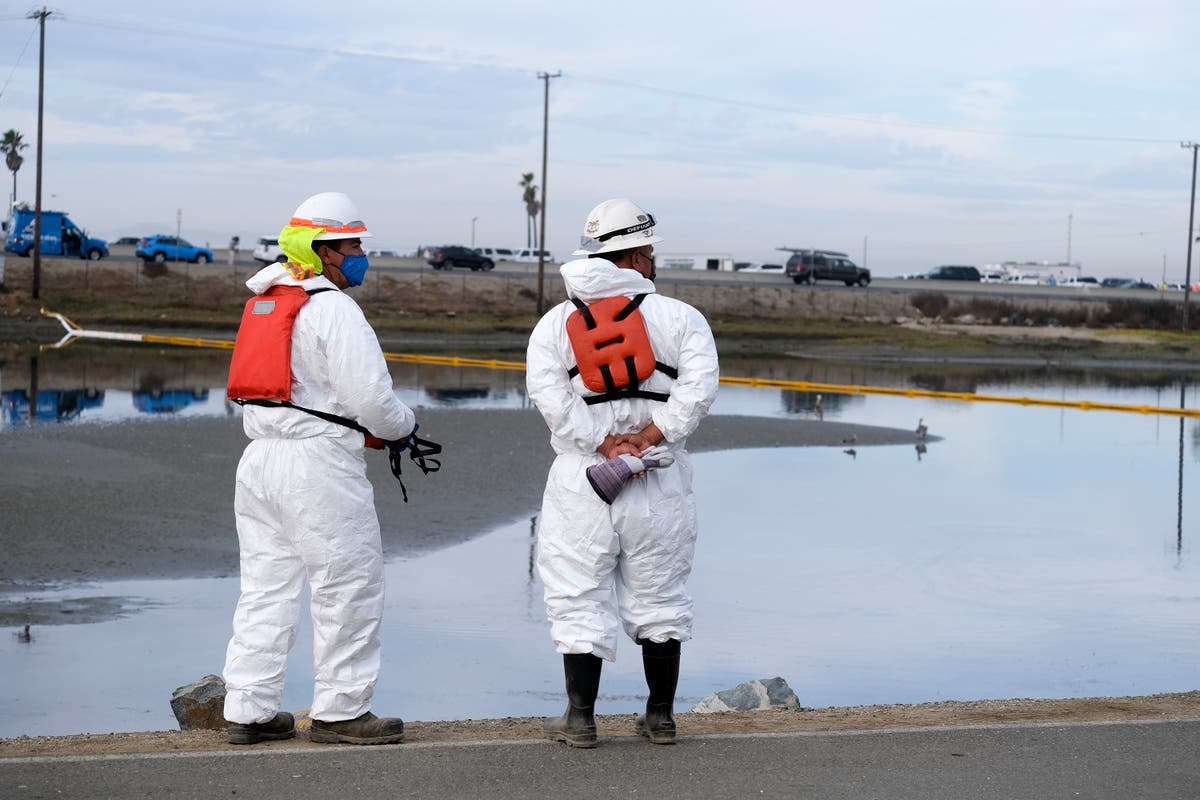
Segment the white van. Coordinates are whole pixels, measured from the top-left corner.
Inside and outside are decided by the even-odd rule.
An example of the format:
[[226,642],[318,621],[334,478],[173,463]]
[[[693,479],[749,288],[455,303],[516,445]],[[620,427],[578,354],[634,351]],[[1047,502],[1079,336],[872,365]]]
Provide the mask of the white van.
[[[518,249],[512,257],[512,260],[520,262],[532,262],[536,263],[539,259],[539,249]],[[545,262],[554,262],[553,255],[546,251],[540,251],[543,254]]]
[[655,261],[661,269],[677,269],[727,271],[735,271],[735,260],[731,254],[714,253],[692,254],[663,254],[655,253]]
[[476,253],[496,261],[511,261],[515,260],[515,249],[507,248],[479,247],[474,249]]

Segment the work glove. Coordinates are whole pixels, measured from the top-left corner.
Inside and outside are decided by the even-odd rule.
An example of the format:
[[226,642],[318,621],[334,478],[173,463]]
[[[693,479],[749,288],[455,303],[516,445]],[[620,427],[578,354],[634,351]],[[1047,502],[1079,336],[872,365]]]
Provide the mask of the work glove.
[[674,457],[668,448],[659,445],[645,449],[640,458],[629,454],[622,454],[596,465],[589,467],[585,472],[588,481],[599,497],[607,503],[612,504],[628,480],[636,476],[641,476],[647,471],[671,466],[674,462]]

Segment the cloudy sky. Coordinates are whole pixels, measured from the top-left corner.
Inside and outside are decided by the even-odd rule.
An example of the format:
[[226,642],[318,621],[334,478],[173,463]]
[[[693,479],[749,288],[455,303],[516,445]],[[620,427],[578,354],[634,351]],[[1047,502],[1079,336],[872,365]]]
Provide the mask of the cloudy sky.
[[[882,276],[925,270],[937,264],[1073,260],[1088,274],[1161,278],[1183,279],[1193,158],[1181,141],[1200,141],[1200,94],[1196,89],[1200,4],[1192,0],[944,0],[808,2],[540,2],[229,2],[183,3],[62,0],[46,23],[43,201],[103,238],[175,231],[178,216],[185,236],[223,247],[233,233],[247,242],[278,231],[301,200],[317,191],[342,190],[354,197],[381,247],[411,250],[422,244],[460,243],[484,246],[526,246],[526,216],[518,181],[528,171],[542,184],[543,84],[539,72],[562,73],[550,81],[547,246],[558,257],[574,249],[588,209],[606,197],[629,196],[659,218],[660,253],[722,252],[741,260],[778,261],[777,246],[841,249]],[[34,200],[38,37],[27,3],[0,3],[0,130],[18,129],[31,145],[17,179],[18,200]]]

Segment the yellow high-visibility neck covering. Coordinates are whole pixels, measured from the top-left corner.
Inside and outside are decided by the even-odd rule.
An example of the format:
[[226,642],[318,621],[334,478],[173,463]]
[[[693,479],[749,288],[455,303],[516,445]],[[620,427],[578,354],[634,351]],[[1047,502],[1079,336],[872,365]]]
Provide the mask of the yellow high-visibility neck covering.
[[313,240],[326,230],[323,228],[285,226],[281,231],[278,238],[279,245],[290,261],[312,269],[315,276],[323,273],[323,265],[315,253],[312,246]]

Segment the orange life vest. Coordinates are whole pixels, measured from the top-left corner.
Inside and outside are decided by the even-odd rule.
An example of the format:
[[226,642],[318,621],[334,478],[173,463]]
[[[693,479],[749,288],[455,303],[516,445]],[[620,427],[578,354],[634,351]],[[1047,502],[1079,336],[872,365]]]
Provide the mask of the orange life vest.
[[288,401],[291,395],[291,338],[296,315],[309,298],[309,293],[300,286],[276,285],[246,302],[235,342],[227,387],[227,397],[231,400],[259,400]]
[[583,398],[590,405],[624,398],[637,397],[661,401],[667,401],[669,394],[638,389],[639,385],[657,369],[672,378],[677,377],[677,370],[656,360],[639,307],[646,294],[640,294],[632,298],[617,296],[602,299],[589,305],[576,298],[570,298],[577,308],[567,319],[566,330],[577,364],[567,372],[572,377],[579,375],[587,389],[601,393]]

